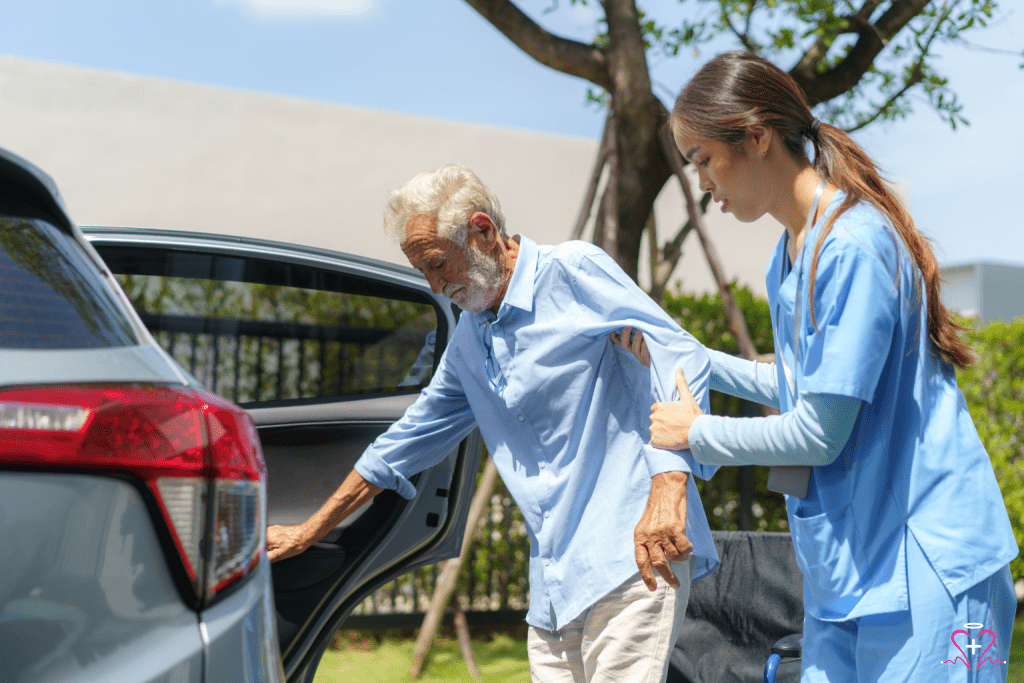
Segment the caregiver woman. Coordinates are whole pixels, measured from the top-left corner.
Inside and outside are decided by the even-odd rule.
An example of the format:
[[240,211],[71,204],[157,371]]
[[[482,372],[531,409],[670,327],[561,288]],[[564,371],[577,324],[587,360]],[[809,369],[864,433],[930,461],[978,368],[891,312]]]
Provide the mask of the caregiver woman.
[[[803,681],[1005,681],[1016,599],[1007,563],[1019,553],[991,465],[957,384],[955,370],[974,360],[939,298],[939,277],[934,254],[901,203],[883,183],[872,160],[840,130],[814,119],[795,81],[771,63],[747,53],[727,53],[706,64],[680,94],[670,119],[677,146],[696,169],[701,188],[741,221],[749,222],[769,213],[787,228],[768,262],[767,285],[778,365],[749,362],[712,351],[711,388],[780,409],[782,415],[751,419],[701,415],[677,371],[682,401],[652,406],[651,444],[670,449],[690,448],[697,461],[717,465],[812,465],[806,497],[787,496],[786,503],[796,555],[804,577]],[[805,140],[813,144],[813,166],[805,153]]]

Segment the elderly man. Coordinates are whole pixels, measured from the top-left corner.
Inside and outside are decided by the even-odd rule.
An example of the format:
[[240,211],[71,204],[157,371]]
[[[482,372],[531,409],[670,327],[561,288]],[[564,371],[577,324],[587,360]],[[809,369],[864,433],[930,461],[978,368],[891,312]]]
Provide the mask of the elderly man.
[[[299,526],[269,528],[268,545],[272,561],[304,551],[384,487],[410,498],[415,491],[408,477],[437,462],[478,424],[501,476],[524,515],[530,539],[529,660],[534,681],[664,681],[692,581],[711,571],[719,563],[691,473],[708,478],[715,470],[695,462],[690,455],[647,446],[649,404],[672,397],[675,367],[682,366],[695,396],[706,411],[709,362],[703,348],[649,299],[601,249],[579,242],[541,247],[523,235],[507,236],[499,202],[468,168],[451,165],[420,174],[393,192],[382,221],[385,234],[399,242],[410,263],[424,274],[433,290],[452,299],[464,311],[433,378],[407,413],[365,451],[350,475],[317,513]],[[643,327],[652,369],[646,370],[608,337],[617,330]]]

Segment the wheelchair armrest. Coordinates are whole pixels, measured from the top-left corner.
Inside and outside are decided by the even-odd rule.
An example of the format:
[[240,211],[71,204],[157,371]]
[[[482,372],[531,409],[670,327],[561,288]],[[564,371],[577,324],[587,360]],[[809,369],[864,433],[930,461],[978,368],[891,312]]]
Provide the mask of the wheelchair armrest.
[[772,652],[783,658],[797,658],[801,657],[802,643],[802,633],[794,633],[786,636],[777,641],[772,648]]

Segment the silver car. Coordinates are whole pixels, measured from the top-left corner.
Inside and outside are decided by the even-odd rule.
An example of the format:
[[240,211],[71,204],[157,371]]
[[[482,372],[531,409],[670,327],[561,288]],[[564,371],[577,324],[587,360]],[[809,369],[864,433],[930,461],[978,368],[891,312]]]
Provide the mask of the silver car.
[[0,149],[0,541],[6,562],[0,577],[0,680],[7,682],[310,682],[332,635],[356,605],[380,585],[416,567],[458,555],[482,446],[476,431],[437,465],[416,477],[417,496],[410,501],[386,491],[306,553],[270,566],[264,549],[266,525],[303,521],[338,486],[365,447],[403,413],[430,379],[458,315],[445,299],[434,295],[417,271],[348,255],[266,241],[186,232],[113,228],[78,229],[67,215],[55,186],[41,170]]

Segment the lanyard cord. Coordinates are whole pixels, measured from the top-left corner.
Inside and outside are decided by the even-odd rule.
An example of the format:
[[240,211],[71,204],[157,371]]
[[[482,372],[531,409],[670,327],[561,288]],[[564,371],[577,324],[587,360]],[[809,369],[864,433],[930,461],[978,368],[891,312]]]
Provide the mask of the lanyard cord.
[[[807,497],[811,472],[811,466],[785,466],[775,465],[770,468],[767,489],[800,498]],[[802,253],[816,213],[826,182],[823,177],[817,186],[811,208],[806,220],[803,234],[804,243],[792,266],[796,271],[794,310],[793,350],[794,368],[797,362],[799,343],[800,308],[801,298],[799,289],[801,270],[800,266]],[[793,400],[794,407],[797,400],[796,378],[787,362],[784,348],[780,346],[782,365]],[[781,323],[781,304],[777,296],[777,306],[776,317],[777,323]],[[785,269],[780,266],[780,290],[785,278]],[[788,230],[786,234],[785,255],[788,259]]]
[[[792,266],[796,269],[796,276],[794,306],[794,318],[792,342],[793,356],[793,367],[797,367],[797,362],[799,346],[799,332],[802,300],[799,290],[802,272],[801,268],[803,248],[806,244],[806,239],[814,223],[814,220],[826,182],[825,178],[821,178],[815,192],[811,207],[806,220],[803,233],[804,243]],[[797,399],[796,377],[788,363],[783,351],[782,356],[783,367],[793,400],[794,407]],[[780,270],[780,291],[784,278],[784,270]],[[781,323],[781,306],[777,318]],[[788,232],[787,234],[786,253],[788,257]]]

